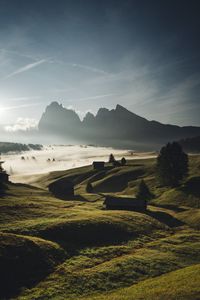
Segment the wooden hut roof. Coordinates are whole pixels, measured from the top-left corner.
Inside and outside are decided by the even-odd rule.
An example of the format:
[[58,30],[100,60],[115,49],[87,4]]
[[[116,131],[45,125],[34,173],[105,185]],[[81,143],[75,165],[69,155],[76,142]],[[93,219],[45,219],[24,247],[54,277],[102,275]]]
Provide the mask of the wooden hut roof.
[[128,206],[137,207],[141,207],[145,205],[145,201],[144,201],[135,197],[126,196],[122,195],[123,196],[106,195],[105,201],[104,204],[115,207],[120,206]]

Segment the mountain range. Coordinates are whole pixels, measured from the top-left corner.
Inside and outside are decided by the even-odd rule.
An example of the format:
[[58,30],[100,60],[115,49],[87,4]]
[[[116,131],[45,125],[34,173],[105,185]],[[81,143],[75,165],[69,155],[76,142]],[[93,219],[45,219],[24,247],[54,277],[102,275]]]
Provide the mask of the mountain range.
[[155,149],[159,146],[167,142],[196,136],[200,136],[200,127],[188,126],[181,127],[175,125],[165,124],[155,121],[150,121],[142,117],[137,115],[118,104],[117,104],[115,109],[100,108],[95,116],[89,112],[85,115],[84,119],[81,121],[77,113],[70,109],[65,108],[57,102],[53,102],[49,105],[48,105],[39,122],[39,132],[42,134],[60,137],[65,140],[74,140],[85,143],[91,143],[101,145],[125,148],[133,147],[143,149]]

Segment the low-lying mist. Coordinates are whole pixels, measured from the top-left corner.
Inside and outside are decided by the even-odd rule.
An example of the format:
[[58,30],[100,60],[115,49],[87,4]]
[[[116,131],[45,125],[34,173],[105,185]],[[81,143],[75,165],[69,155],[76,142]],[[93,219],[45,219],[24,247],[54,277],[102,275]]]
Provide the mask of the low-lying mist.
[[[116,159],[121,159],[123,156],[127,158],[138,158],[138,155],[132,156],[128,150],[120,150],[107,147],[100,147],[80,145],[54,145],[50,146],[44,146],[43,150],[28,151],[23,153],[17,154],[7,154],[2,156],[2,160],[5,160],[4,167],[10,175],[10,180],[14,182],[29,182],[32,175],[47,173],[52,171],[63,170],[69,169],[91,164],[95,160],[99,160],[108,161],[110,153],[113,153]],[[141,156],[144,158],[149,157],[149,153]]]

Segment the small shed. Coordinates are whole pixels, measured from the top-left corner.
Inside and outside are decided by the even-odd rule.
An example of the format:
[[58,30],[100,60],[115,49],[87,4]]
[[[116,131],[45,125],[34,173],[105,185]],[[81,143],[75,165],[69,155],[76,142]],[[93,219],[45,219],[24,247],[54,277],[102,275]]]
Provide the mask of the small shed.
[[104,203],[106,209],[115,210],[124,210],[141,211],[145,211],[147,207],[147,203],[146,200],[139,199],[135,197],[126,196],[122,195],[118,196],[112,195],[106,195],[106,197]]
[[0,172],[0,182],[2,182],[7,183],[9,180],[9,175],[4,171],[5,172]]
[[2,182],[7,183],[9,180],[9,176],[3,168],[2,165],[4,162],[5,161],[0,161],[0,182]]
[[93,164],[93,168],[96,170],[101,170],[105,168],[105,162],[103,161],[94,161]]
[[74,196],[74,186],[73,182],[65,178],[62,178],[49,184],[48,188],[50,192],[54,195],[59,198],[65,199],[69,198],[73,198]]

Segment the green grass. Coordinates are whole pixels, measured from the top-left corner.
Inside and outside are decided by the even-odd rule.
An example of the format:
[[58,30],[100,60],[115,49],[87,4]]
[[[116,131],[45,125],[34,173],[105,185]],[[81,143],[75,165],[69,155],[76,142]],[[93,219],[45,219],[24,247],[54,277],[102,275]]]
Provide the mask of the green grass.
[[40,280],[45,276],[52,271],[55,266],[63,261],[67,254],[60,247],[58,244],[35,237],[30,237],[19,235],[0,233],[0,261],[1,269],[0,267],[1,289],[1,296],[8,295],[12,295],[18,292],[21,286],[31,286]]
[[96,294],[108,291],[114,290],[121,287],[128,286],[147,279],[153,277],[181,268],[198,263],[200,259],[200,233],[187,230],[167,237],[158,238],[140,239],[121,246],[86,249],[82,250],[77,256],[74,256],[62,264],[48,277],[34,288],[26,291],[20,299],[77,299],[81,296],[96,293]]
[[184,211],[177,214],[177,218],[182,221],[189,225],[190,226],[196,229],[200,230],[200,209],[191,209]]
[[[108,168],[99,172],[88,166],[71,170],[55,172],[35,178],[34,184],[40,188],[17,184],[9,184],[5,194],[0,200],[0,259],[4,264],[4,268],[0,272],[0,284],[6,281],[4,290],[0,295],[8,298],[12,294],[13,298],[26,299],[78,299],[84,297],[103,299],[107,297],[119,297],[107,299],[133,299],[129,298],[132,292],[135,299],[155,299],[153,295],[161,299],[165,289],[163,278],[172,282],[177,270],[200,263],[200,212],[199,208],[200,198],[198,187],[198,182],[200,175],[200,156],[190,156],[190,175],[180,187],[173,189],[159,186],[155,172],[155,159],[129,161],[125,167]],[[104,193],[115,193],[119,195],[131,195],[135,194],[138,184],[143,177],[154,195],[146,213],[142,213],[127,211],[108,211],[103,208]],[[47,191],[48,184],[61,178],[71,179],[75,185],[75,193],[81,196],[75,200],[71,199],[64,201],[56,198]],[[186,299],[192,288],[196,289],[196,281],[192,282],[183,278],[183,284],[188,286],[188,295],[185,287],[181,290],[181,282],[170,296],[174,299]],[[95,193],[86,193],[85,189],[88,181],[92,183]],[[157,289],[150,289],[147,283],[155,281],[158,285]],[[138,287],[138,292],[134,294],[135,287]]]
[[140,283],[124,289],[119,290],[115,293],[111,293],[99,296],[84,298],[86,300],[133,300],[131,299],[140,300],[175,300],[179,299],[184,300],[190,300],[199,299],[200,295],[200,284],[199,286],[200,278],[200,265],[198,264],[196,265],[180,269],[152,279],[148,279]]
[[150,202],[156,205],[167,206],[186,206],[199,208],[200,206],[200,198],[196,196],[195,196],[191,193],[192,194],[187,194],[180,188],[173,188],[175,189],[170,189],[164,192],[163,193],[161,196]]

